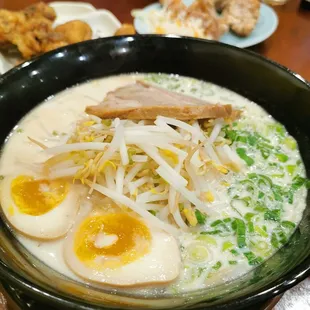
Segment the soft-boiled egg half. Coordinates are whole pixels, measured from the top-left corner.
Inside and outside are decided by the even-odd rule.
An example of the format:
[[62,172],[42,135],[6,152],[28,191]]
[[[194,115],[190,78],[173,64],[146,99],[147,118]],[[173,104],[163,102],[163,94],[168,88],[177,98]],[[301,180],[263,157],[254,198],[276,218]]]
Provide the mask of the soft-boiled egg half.
[[103,284],[118,286],[138,286],[159,283],[167,283],[172,281],[179,276],[181,259],[178,245],[174,237],[160,230],[150,227],[140,218],[124,212],[106,213],[96,211],[92,211],[78,223],[73,227],[67,238],[64,249],[65,261],[72,271],[82,278]]
[[13,177],[5,177],[1,184],[1,203],[2,209],[9,223],[22,233],[31,237],[42,239],[53,239],[65,235],[73,224],[74,220],[79,208],[79,196],[77,188],[64,179],[48,180],[36,179],[32,176],[21,175]]

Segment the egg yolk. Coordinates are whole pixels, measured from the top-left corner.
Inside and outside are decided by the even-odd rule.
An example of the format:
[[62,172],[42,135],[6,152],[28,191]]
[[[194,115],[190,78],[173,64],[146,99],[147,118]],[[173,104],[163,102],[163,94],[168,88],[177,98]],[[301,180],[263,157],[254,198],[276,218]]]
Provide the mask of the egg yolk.
[[13,199],[14,203],[21,213],[34,216],[42,215],[48,212],[53,209],[61,203],[65,198],[68,192],[68,183],[63,180],[59,179],[50,181],[48,180],[34,180],[34,178],[29,176],[18,176],[12,181],[11,186],[11,195]]
[[[112,213],[104,215],[98,215],[86,218],[80,225],[74,239],[74,249],[79,260],[89,266],[97,268],[116,268],[134,261],[145,255],[149,252],[151,237],[150,231],[144,223],[137,219],[125,213]],[[102,233],[109,235],[115,235],[117,238],[113,244],[103,247],[96,247],[96,237]],[[104,258],[100,263],[97,258]]]

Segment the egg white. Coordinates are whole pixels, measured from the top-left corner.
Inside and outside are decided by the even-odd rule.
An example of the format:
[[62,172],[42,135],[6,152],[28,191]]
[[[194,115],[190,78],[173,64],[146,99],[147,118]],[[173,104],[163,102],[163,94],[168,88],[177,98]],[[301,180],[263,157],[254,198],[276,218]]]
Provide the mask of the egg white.
[[107,268],[98,270],[88,266],[81,261],[76,255],[74,247],[74,238],[80,226],[81,221],[74,225],[68,234],[64,246],[64,255],[65,261],[70,269],[76,274],[84,279],[103,284],[120,287],[143,286],[154,284],[161,284],[168,283],[176,279],[180,273],[181,259],[179,247],[174,237],[161,230],[151,227],[144,222],[148,228],[152,237],[150,248],[149,252],[145,255],[132,262],[117,268]]
[[5,177],[1,184],[1,188],[0,199],[3,212],[8,222],[16,229],[20,232],[30,237],[41,239],[54,239],[62,236],[66,234],[73,224],[79,208],[79,191],[78,186],[69,184],[69,189],[67,194],[63,201],[56,207],[44,214],[35,216],[26,214],[20,212],[18,207],[14,203],[11,193],[11,184],[15,177],[11,176],[9,177]]

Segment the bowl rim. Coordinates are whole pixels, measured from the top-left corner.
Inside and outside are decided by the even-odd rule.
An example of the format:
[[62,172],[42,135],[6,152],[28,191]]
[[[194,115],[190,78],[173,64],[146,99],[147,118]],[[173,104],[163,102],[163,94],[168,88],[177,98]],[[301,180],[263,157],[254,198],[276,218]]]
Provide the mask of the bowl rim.
[[[138,42],[145,39],[164,40],[181,40],[185,42],[199,42],[208,45],[213,45],[236,51],[242,54],[249,55],[273,66],[291,76],[310,90],[310,82],[294,71],[272,60],[253,51],[236,47],[231,45],[216,41],[173,35],[153,35],[137,35],[115,36],[90,40],[56,49],[37,57],[27,61],[17,66],[0,76],[0,87],[9,78],[25,68],[32,69],[28,67],[35,63],[49,59],[53,55],[64,50],[72,50],[82,46],[94,45],[96,42],[115,41],[126,41],[129,37],[131,42]],[[301,263],[288,273],[268,285],[236,299],[227,302],[223,304],[212,305],[212,309],[238,309],[268,300],[284,292],[299,283],[310,275],[310,254]],[[65,293],[53,292],[29,281],[21,275],[7,266],[4,262],[0,260],[0,277],[1,281],[7,281],[7,284],[19,289],[30,296],[35,296],[42,301],[60,305],[64,307],[87,310],[94,309],[108,309],[110,305],[93,306]],[[207,304],[203,304],[202,308],[209,307]],[[204,301],[196,303],[199,306]]]

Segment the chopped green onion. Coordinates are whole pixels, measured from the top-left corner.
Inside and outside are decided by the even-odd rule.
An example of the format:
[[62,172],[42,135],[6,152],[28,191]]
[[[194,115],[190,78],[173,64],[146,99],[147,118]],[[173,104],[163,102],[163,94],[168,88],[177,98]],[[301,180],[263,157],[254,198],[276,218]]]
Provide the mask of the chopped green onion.
[[156,216],[156,213],[158,213],[154,210],[148,210],[148,212],[155,216]]
[[301,177],[298,175],[294,177],[293,182],[291,187],[293,190],[297,190],[302,187],[305,183],[306,179],[305,181],[305,178]]
[[284,231],[283,232],[282,230],[278,232],[278,234],[279,240],[282,245],[284,245],[288,240],[287,236]]
[[246,221],[250,221],[255,215],[254,213],[246,213],[244,217]]
[[213,222],[213,224],[212,222],[210,226],[213,227],[220,227],[224,230],[228,232],[230,231],[230,230],[226,224],[227,222],[228,224],[227,220],[226,223],[222,220],[217,220]]
[[246,154],[246,150],[243,148],[237,148],[236,151],[240,158],[245,161],[248,166],[252,166],[254,164],[254,160]]
[[277,221],[277,222],[281,220],[281,211],[280,209],[276,209],[274,210],[270,210],[266,211],[264,215],[264,219],[267,220]]
[[269,209],[262,203],[257,203],[254,209],[256,211],[261,212],[265,212]]
[[284,174],[272,174],[272,177],[277,178],[283,178],[284,176]]
[[289,157],[286,155],[282,153],[279,153],[275,154],[275,155],[280,162],[284,162],[283,163],[288,161]]
[[271,238],[271,243],[274,248],[279,248],[279,243],[276,233],[273,232]]
[[273,185],[272,190],[274,197],[275,200],[280,202],[284,201],[283,200],[282,196],[284,195],[283,189],[279,186],[277,185]]
[[296,165],[288,165],[287,164],[286,169],[289,174],[289,175],[293,175],[297,167]]
[[214,245],[215,245],[216,247],[217,243],[216,239],[208,235],[202,234],[204,235],[201,235],[196,238],[197,240],[205,242],[209,244]]
[[238,136],[236,139],[236,141],[244,143],[247,143],[248,139],[247,141],[247,137],[243,136]]
[[236,140],[237,136],[237,132],[234,130],[226,130],[225,133],[225,138],[229,139],[232,143],[233,142]]
[[281,224],[282,227],[287,228],[292,230],[293,229],[296,227],[296,224],[292,222],[288,221],[282,221]]
[[222,231],[220,230],[214,230],[212,231],[207,231],[201,232],[201,234],[206,235],[216,235],[222,233]]
[[239,254],[239,253],[236,249],[232,249],[230,252],[235,256],[238,256]]
[[259,226],[255,226],[254,228],[255,232],[259,234],[261,236],[266,238],[268,237],[268,233],[263,229]]
[[271,152],[269,150],[263,149],[261,147],[260,151],[263,158],[266,159],[270,156]]
[[221,268],[222,264],[219,260],[212,268],[215,270],[219,270]]
[[231,205],[233,208],[242,207],[242,206],[244,207],[248,207],[249,205],[249,203],[247,199],[243,198],[241,199],[234,199],[231,201]]
[[288,235],[282,230],[281,226],[283,227],[283,225],[282,225],[274,229],[274,230],[271,237],[271,243],[274,248],[278,248],[281,246],[279,245],[284,245],[288,240]]
[[237,236],[237,243],[239,248],[242,248],[246,246],[246,227],[244,221],[240,219],[235,219],[234,224],[235,222],[235,228]]
[[248,222],[248,225],[247,223],[249,233],[253,233],[254,231],[254,224],[252,222]]
[[232,242],[228,241],[227,241],[223,243],[222,250],[225,251],[229,250],[234,247],[234,244]]
[[258,195],[258,199],[262,199],[265,195],[264,193],[260,191]]
[[257,265],[263,262],[263,258],[259,257],[258,257],[252,252],[247,252],[245,253],[244,254],[244,255],[248,260],[249,265]]
[[236,265],[238,262],[234,260],[229,260],[229,264],[232,265]]
[[213,227],[215,227],[223,223],[223,221],[221,220],[217,220],[213,222],[212,222],[210,226]]
[[189,258],[193,261],[198,262],[202,262],[206,260],[208,258],[209,254],[207,247],[203,245],[193,243],[195,244],[191,244],[187,249],[187,251]]
[[307,188],[309,188],[309,181],[304,178],[298,175],[293,178],[293,182],[290,189],[287,193],[288,201],[291,205],[292,204],[294,200],[294,193],[303,186],[306,185]]
[[18,133],[22,133],[24,130],[21,128],[19,128],[15,131]]
[[255,185],[253,181],[249,180],[244,180],[240,181],[240,184],[245,185],[246,185],[246,190],[250,192],[250,193],[254,193],[255,191]]
[[290,137],[286,137],[283,142],[284,142],[284,143],[288,148],[292,150],[296,150],[297,146],[297,144],[295,140],[293,139],[295,138],[293,138],[289,136]]
[[290,189],[287,194],[288,200],[289,203],[292,204],[293,204],[294,198],[294,190]]
[[3,180],[4,178],[4,176],[2,175],[0,175],[0,180]]
[[264,241],[259,241],[258,243],[257,241],[256,247],[261,250],[267,250],[269,247],[268,243]]
[[200,277],[202,273],[206,270],[206,268],[200,267],[198,269],[198,277]]
[[249,135],[247,138],[247,141],[249,145],[253,146],[257,143],[258,139],[259,138],[253,135]]
[[197,220],[199,224],[205,224],[207,216],[205,215],[207,214],[204,214],[197,209],[195,211],[195,215]]
[[282,124],[278,123],[274,123],[276,124],[272,124],[268,125],[268,128],[276,132],[279,136],[284,137],[286,133],[285,127]]

